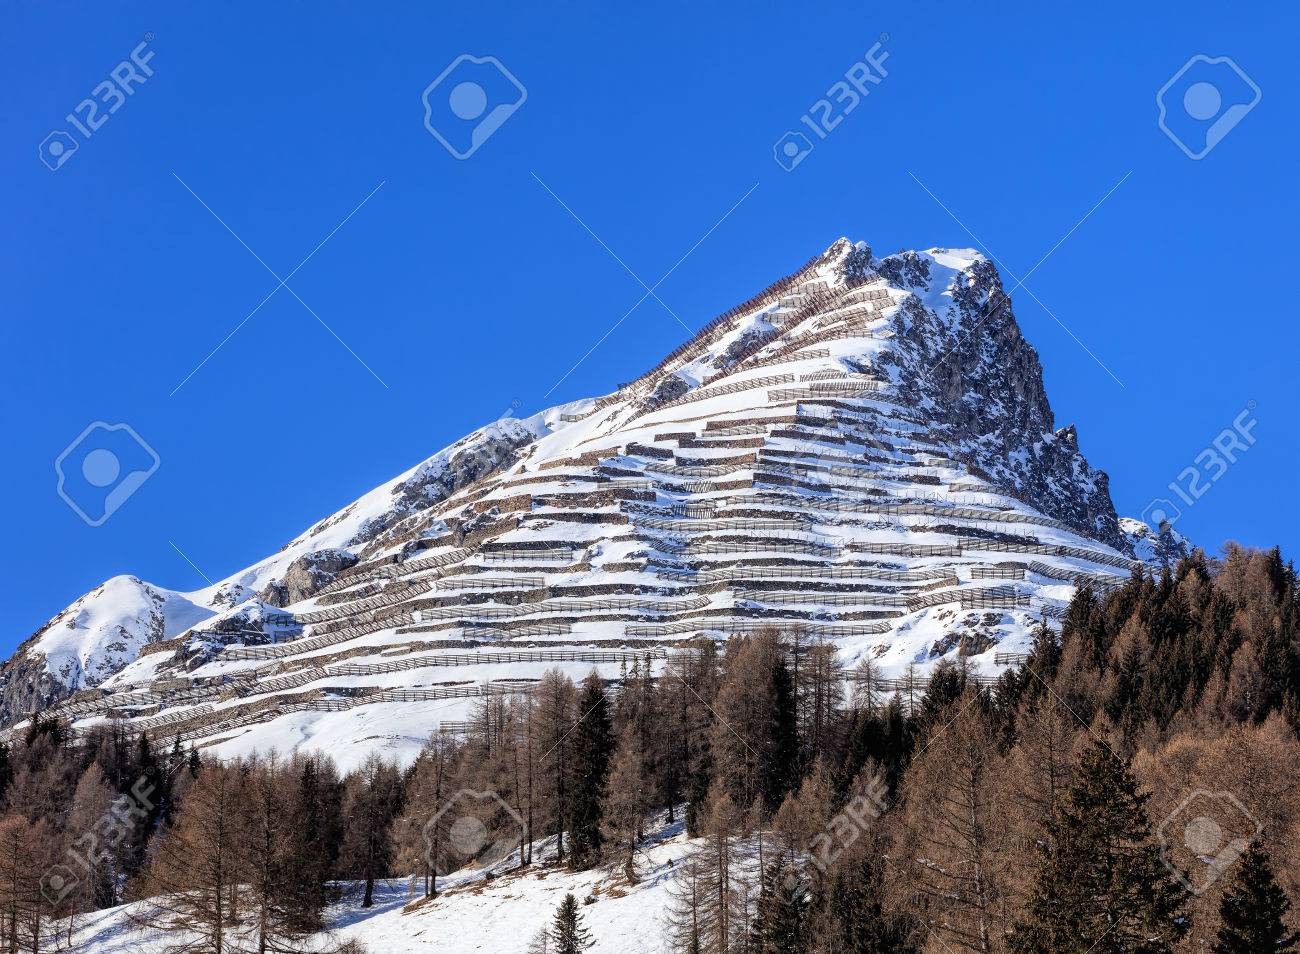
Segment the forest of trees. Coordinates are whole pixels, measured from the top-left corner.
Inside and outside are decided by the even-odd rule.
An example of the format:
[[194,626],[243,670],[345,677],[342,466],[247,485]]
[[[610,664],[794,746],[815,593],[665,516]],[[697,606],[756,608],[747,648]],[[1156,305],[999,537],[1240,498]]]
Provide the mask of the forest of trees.
[[[290,952],[304,949],[331,904],[371,906],[377,881],[401,876],[423,897],[436,897],[442,875],[489,856],[515,864],[607,869],[613,878],[635,882],[649,873],[644,847],[655,826],[681,824],[694,841],[671,871],[671,901],[664,926],[673,948],[689,954],[931,952],[1126,954],[1196,951],[1236,954],[1300,950],[1291,900],[1300,897],[1300,606],[1295,572],[1278,554],[1227,547],[1221,560],[1195,555],[1161,576],[1139,574],[1103,599],[1081,589],[1058,630],[1040,627],[1026,663],[988,686],[959,661],[941,661],[930,679],[887,691],[869,658],[844,672],[834,647],[789,628],[689,646],[662,666],[632,665],[616,685],[549,672],[530,692],[483,697],[464,738],[434,737],[408,768],[374,758],[343,776],[325,756],[263,757],[221,763],[162,739],[128,738],[107,728],[70,745],[58,723],[36,721],[24,740],[0,751],[0,952],[57,950],[88,912],[132,900],[139,924],[167,930],[184,952]],[[570,896],[550,924],[520,925],[536,951],[570,954],[590,943],[577,902]],[[468,845],[456,822],[468,812],[488,836]]]

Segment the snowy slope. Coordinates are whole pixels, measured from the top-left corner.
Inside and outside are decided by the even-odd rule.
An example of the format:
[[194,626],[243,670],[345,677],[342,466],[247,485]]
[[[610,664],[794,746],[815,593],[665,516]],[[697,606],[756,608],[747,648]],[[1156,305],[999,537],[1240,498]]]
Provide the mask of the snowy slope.
[[[669,949],[666,920],[675,865],[693,844],[676,827],[657,834],[638,857],[638,882],[630,886],[621,875],[602,870],[575,872],[539,863],[521,871],[498,865],[500,874],[486,882],[479,873],[455,874],[440,885],[441,896],[429,902],[413,896],[406,881],[396,880],[377,885],[375,907],[363,912],[356,901],[360,885],[349,885],[351,897],[331,910],[330,931],[311,939],[310,950],[327,952],[345,940],[359,939],[372,954],[415,954],[427,951],[475,952],[479,954],[523,954],[536,932],[549,924],[561,899],[570,892],[582,903],[581,918],[593,941],[589,954],[667,954]],[[155,932],[139,930],[130,922],[128,906],[88,914],[73,939],[73,949],[91,954],[161,954],[164,942]]]
[[315,525],[274,555],[195,594],[175,594],[139,583],[152,610],[96,610],[78,630],[53,625],[82,613],[74,604],[21,650],[4,675],[8,718],[92,685],[55,710],[85,726],[114,717],[133,730],[175,735],[231,756],[264,747],[327,749],[348,767],[376,748],[405,762],[437,726],[453,732],[483,693],[524,691],[547,667],[616,679],[622,666],[645,652],[661,661],[696,633],[719,638],[776,621],[835,641],[847,664],[869,655],[890,675],[961,653],[989,676],[1015,661],[1039,621],[1057,619],[1079,582],[1103,589],[1121,582],[1137,560],[1155,566],[1178,556],[1186,544],[1115,515],[1105,474],[1085,460],[1073,427],[1056,427],[1035,351],[1023,340],[993,264],[973,250],[934,249],[876,258],[865,244],[841,239],[798,271],[720,317],[654,368],[611,394],[484,427]]
[[194,595],[163,589],[126,575],[112,578],[57,615],[22,646],[0,672],[0,705],[7,719],[35,705],[45,705],[73,691],[100,683],[137,658],[144,645],[169,638],[213,615],[214,611],[194,601]]
[[145,645],[168,639],[213,616],[245,603],[287,574],[297,561],[310,561],[315,554],[332,551],[359,552],[368,541],[407,514],[444,498],[449,492],[509,459],[513,449],[534,439],[544,426],[542,414],[525,420],[504,419],[485,426],[368,493],[336,513],[312,526],[272,555],[208,587],[191,592],[168,590],[129,576],[115,577],[76,601],[20,645],[0,671],[0,721],[7,724],[33,708],[43,708],[76,691],[97,686],[137,658]]

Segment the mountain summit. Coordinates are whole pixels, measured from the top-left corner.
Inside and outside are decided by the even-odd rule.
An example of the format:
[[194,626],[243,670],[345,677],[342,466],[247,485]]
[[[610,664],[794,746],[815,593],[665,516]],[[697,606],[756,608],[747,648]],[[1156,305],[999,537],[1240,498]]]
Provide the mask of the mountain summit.
[[1058,618],[1077,585],[1113,587],[1139,565],[1176,558],[1182,545],[1116,515],[1104,473],[1089,466],[1072,426],[1056,428],[1036,351],[1023,339],[995,267],[975,250],[939,249],[877,257],[866,244],[841,239],[805,265],[719,317],[649,371],[607,395],[490,423],[318,523],[273,555],[207,589],[181,594],[121,576],[81,598],[25,642],[0,673],[0,715],[10,725],[43,708],[85,725],[111,718],[129,729],[219,744],[218,753],[324,744],[346,764],[379,747],[410,756],[437,725],[454,729],[480,695],[525,689],[550,667],[617,678],[621,666],[648,654],[660,659],[686,640],[749,631],[775,623],[836,642],[845,663],[870,656],[887,675],[960,653],[989,675],[1024,651],[1038,621]]

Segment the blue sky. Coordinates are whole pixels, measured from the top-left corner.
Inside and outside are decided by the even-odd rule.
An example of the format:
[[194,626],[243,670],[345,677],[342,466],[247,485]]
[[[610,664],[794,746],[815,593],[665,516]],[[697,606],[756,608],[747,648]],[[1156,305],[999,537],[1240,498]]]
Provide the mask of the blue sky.
[[[1011,295],[1020,324],[1041,355],[1058,424],[1076,422],[1087,457],[1109,473],[1118,510],[1136,516],[1176,480],[1206,488],[1177,526],[1209,549],[1228,538],[1295,551],[1300,522],[1291,500],[1300,425],[1295,410],[1295,310],[1291,277],[1298,119],[1294,8],[1250,13],[1216,4],[1125,5],[1049,11],[1039,5],[865,4],[682,6],[545,5],[121,4],[100,11],[54,2],[9,7],[0,183],[5,219],[0,257],[8,541],[0,554],[0,639],[6,652],[68,602],[111,575],[130,572],[167,587],[195,588],[268,554],[316,520],[512,406],[520,415],[629,381],[681,341],[700,325],[845,234],[883,251],[982,244],[1025,284]],[[91,422],[128,423],[158,455],[158,468],[102,526],[90,527],[56,493],[55,460]],[[1193,161],[1157,125],[1156,93],[1195,55],[1229,56],[1263,93],[1203,159]],[[528,94],[469,159],[458,160],[425,128],[422,92],[463,54],[497,57]],[[879,41],[888,75],[789,173],[774,162],[773,147]],[[1170,125],[1195,140],[1194,110],[1222,114],[1254,97],[1224,64],[1198,63],[1175,84]],[[1226,469],[1197,455],[1249,408],[1254,444]],[[63,117],[94,95],[120,106],[86,136]],[[47,170],[37,147],[59,129],[76,143],[58,170]],[[479,73],[492,105],[516,95],[500,73]],[[146,68],[116,72],[132,89],[115,95],[110,75],[135,52]]]

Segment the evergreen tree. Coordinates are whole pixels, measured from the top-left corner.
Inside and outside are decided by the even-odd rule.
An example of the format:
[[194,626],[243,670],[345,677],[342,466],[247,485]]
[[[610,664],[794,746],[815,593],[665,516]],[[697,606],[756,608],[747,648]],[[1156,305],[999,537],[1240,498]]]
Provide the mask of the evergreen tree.
[[797,702],[794,677],[779,650],[771,659],[771,689],[774,712],[773,734],[760,771],[759,787],[767,812],[775,812],[785,797],[798,782],[800,748],[799,744]]
[[808,948],[809,900],[804,879],[797,866],[789,856],[784,855],[768,863],[763,873],[756,914],[750,927],[747,950],[753,954],[799,954]]
[[345,833],[342,854],[346,858],[348,873],[364,882],[363,909],[373,906],[374,881],[387,875],[393,849],[390,826],[400,812],[402,792],[399,773],[394,765],[384,762],[373,752],[357,774],[350,776],[344,803],[344,816],[348,821]]
[[1139,793],[1131,770],[1099,739],[1086,748],[1058,816],[1049,822],[1041,863],[1031,893],[1026,917],[1016,924],[1009,941],[1012,951],[1024,954],[1169,954],[1190,927],[1181,911],[1188,898],[1184,889],[1171,877],[1161,861],[1146,812],[1147,795]]
[[793,676],[785,662],[777,632],[771,629],[748,637],[735,637],[727,644],[726,671],[714,708],[718,722],[714,725],[711,746],[715,784],[720,784],[736,805],[748,806],[760,795],[768,812],[774,812],[797,781],[798,735]]
[[1300,943],[1300,932],[1288,932],[1285,919],[1291,904],[1284,891],[1276,882],[1268,854],[1255,842],[1242,856],[1232,883],[1223,894],[1220,903],[1221,926],[1212,949],[1215,954],[1271,954],[1296,950]]
[[571,893],[566,895],[558,907],[550,935],[552,943],[551,951],[555,954],[579,954],[590,946],[592,942],[589,932],[583,927],[581,916],[575,896]]
[[918,949],[911,939],[908,919],[886,912],[882,900],[884,889],[882,873],[879,866],[867,851],[855,851],[841,858],[831,871],[823,891],[820,916],[815,923],[814,931],[825,954],[914,954]]
[[593,673],[583,681],[578,704],[579,720],[571,739],[570,762],[572,777],[568,809],[571,851],[570,864],[576,868],[590,867],[598,859],[602,843],[601,821],[602,806],[610,760],[614,745],[608,700],[599,677]]
[[296,887],[303,895],[300,902],[305,910],[319,911],[329,900],[327,884],[332,878],[338,859],[339,844],[343,836],[343,821],[341,811],[342,792],[333,763],[328,759],[311,753],[301,759],[291,803],[290,847],[291,863],[297,872]]

